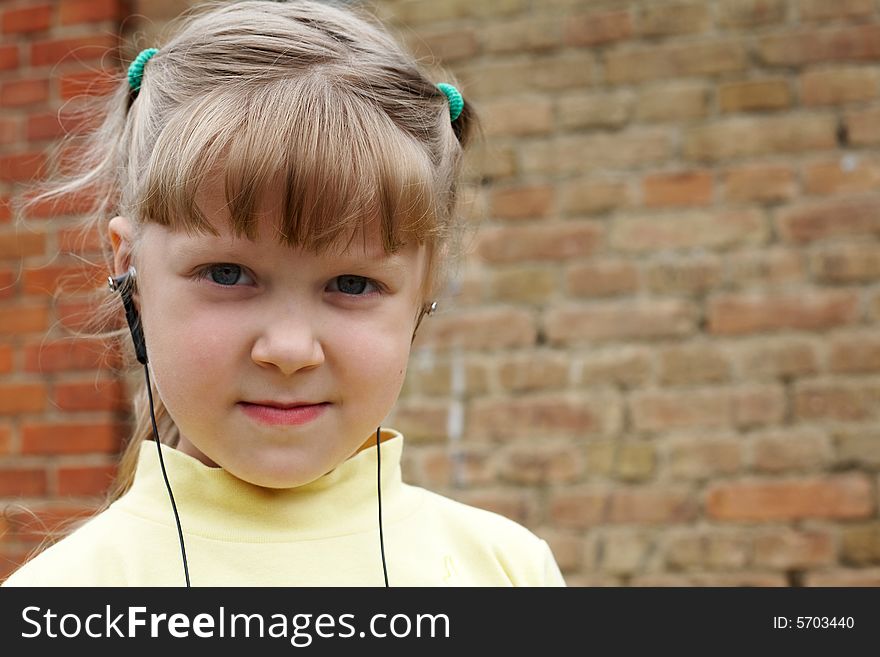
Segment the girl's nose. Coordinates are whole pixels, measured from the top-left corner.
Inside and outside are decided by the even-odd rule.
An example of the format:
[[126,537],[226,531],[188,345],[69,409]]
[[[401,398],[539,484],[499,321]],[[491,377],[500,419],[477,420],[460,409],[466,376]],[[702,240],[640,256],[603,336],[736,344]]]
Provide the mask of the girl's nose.
[[274,321],[260,334],[252,349],[252,358],[258,365],[276,367],[286,376],[303,369],[313,368],[323,363],[325,358],[321,342],[313,326],[303,317],[292,318],[288,317],[285,321]]

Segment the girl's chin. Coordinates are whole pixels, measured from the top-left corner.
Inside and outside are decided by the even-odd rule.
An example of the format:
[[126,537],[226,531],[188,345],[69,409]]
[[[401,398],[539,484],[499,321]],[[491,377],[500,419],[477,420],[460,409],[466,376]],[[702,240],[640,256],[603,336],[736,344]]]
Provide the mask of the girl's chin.
[[[321,454],[304,455],[301,449],[277,449],[265,448],[258,462],[248,462],[246,455],[234,466],[226,469],[230,474],[254,486],[273,489],[286,489],[299,487],[311,483],[334,469],[343,459],[333,463],[332,457],[329,464],[323,467],[315,465],[327,461],[327,455]],[[304,463],[309,466],[304,468]]]

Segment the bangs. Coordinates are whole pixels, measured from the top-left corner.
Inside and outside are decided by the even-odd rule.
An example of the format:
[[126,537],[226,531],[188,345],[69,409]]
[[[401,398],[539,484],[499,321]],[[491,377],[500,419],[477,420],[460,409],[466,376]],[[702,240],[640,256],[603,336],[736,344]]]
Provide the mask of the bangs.
[[420,244],[438,237],[441,204],[429,159],[423,149],[368,100],[325,77],[313,75],[255,85],[229,85],[179,109],[160,134],[146,170],[138,211],[142,218],[180,232],[217,234],[197,202],[207,185],[224,190],[231,230],[236,237],[257,238],[258,213],[274,212],[281,243],[321,253],[336,245],[344,251],[358,232],[377,220],[385,253],[393,253],[412,241]]

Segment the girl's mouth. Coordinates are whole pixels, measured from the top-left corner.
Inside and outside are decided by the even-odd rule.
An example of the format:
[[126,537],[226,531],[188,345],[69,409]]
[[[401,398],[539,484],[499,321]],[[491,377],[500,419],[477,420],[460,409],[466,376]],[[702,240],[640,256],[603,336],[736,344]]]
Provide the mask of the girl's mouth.
[[261,423],[271,425],[299,425],[308,423],[320,417],[329,405],[329,402],[285,408],[281,408],[244,402],[239,402],[238,405],[242,408],[243,412],[253,419]]

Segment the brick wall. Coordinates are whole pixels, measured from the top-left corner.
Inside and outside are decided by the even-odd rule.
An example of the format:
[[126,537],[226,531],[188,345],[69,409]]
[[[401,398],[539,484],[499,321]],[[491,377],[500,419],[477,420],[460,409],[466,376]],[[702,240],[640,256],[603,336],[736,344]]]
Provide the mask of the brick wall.
[[100,359],[100,346],[71,338],[69,331],[76,328],[88,310],[75,295],[58,294],[60,284],[72,290],[98,286],[106,276],[100,267],[83,267],[83,257],[95,261],[97,242],[87,240],[82,250],[70,228],[71,218],[80,210],[75,199],[51,206],[35,206],[20,227],[11,213],[10,200],[24,192],[27,182],[47,171],[53,145],[66,133],[79,129],[72,112],[85,97],[107,90],[108,71],[113,65],[119,22],[131,10],[118,0],[60,0],[52,2],[9,0],[0,5],[0,508],[0,578],[13,569],[42,538],[47,529],[92,512],[113,476],[115,456],[126,433],[124,396],[112,362]]
[[[375,7],[427,63],[435,59],[454,72],[485,121],[486,141],[469,155],[469,216],[481,226],[456,293],[422,324],[402,397],[388,423],[406,432],[405,479],[449,496],[506,514],[549,540],[570,585],[880,585],[880,332],[880,211],[880,9],[874,0],[723,0],[681,1],[378,0]],[[66,253],[65,215],[49,208],[15,231],[8,212],[0,216],[0,497],[50,519],[83,513],[97,503],[126,422],[124,388],[88,346],[61,339],[82,309],[71,294],[51,301],[54,280],[78,261]],[[0,8],[0,199],[13,196],[42,163],[44,148],[60,134],[56,112],[67,98],[101,89],[101,53],[125,10],[116,2],[12,2]],[[33,517],[19,509],[0,520],[0,551],[8,569],[38,537]],[[133,3],[129,10],[143,14],[141,48],[185,2]],[[106,274],[98,269],[83,280],[100,287]]]

